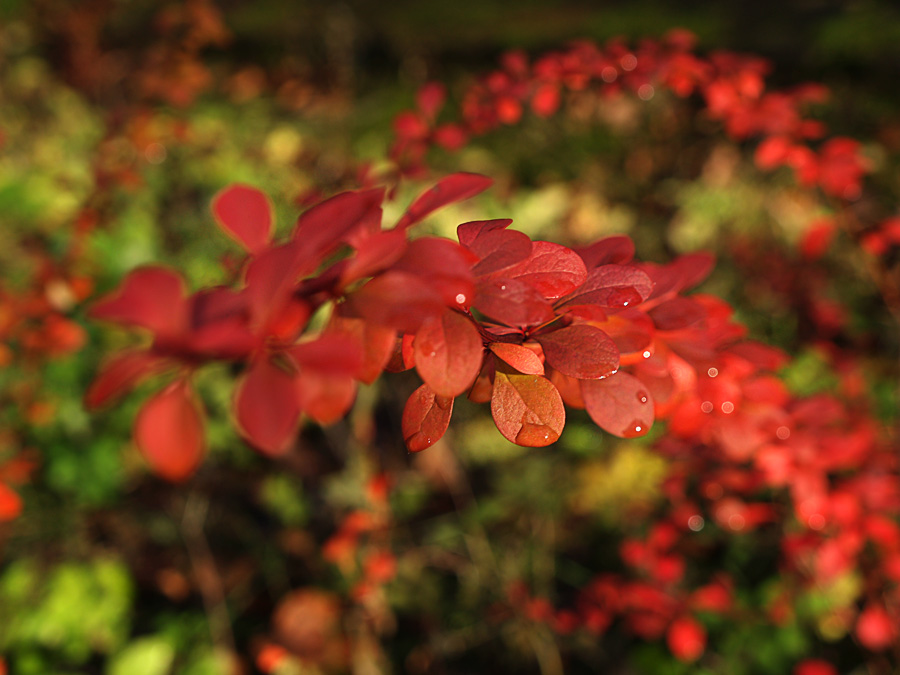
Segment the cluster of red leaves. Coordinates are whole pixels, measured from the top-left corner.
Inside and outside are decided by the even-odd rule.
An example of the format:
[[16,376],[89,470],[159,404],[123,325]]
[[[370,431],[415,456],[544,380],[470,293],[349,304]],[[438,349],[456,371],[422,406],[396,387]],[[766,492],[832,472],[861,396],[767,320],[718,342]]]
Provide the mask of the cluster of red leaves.
[[[654,421],[654,396],[662,407],[683,384],[671,374],[681,362],[704,368],[720,346],[739,339],[742,330],[729,322],[730,310],[712,297],[678,295],[704,278],[712,262],[704,255],[687,256],[665,266],[632,263],[633,245],[626,237],[612,237],[576,250],[508,230],[509,220],[475,221],[458,226],[459,244],[435,237],[407,238],[408,228],[441,206],[482,192],[491,181],[470,173],[447,177],[416,199],[392,229],[381,229],[383,188],[345,192],[303,212],[288,242],[272,242],[272,213],[265,195],[247,186],[232,186],[215,197],[212,210],[220,227],[244,248],[247,254],[239,286],[208,288],[188,295],[177,272],[156,266],[133,270],[118,291],[93,306],[92,317],[141,328],[154,336],[149,348],[120,354],[105,366],[85,397],[89,407],[100,406],[154,374],[172,370],[175,378],[143,406],[135,422],[135,441],[157,474],[182,481],[194,472],[204,453],[203,412],[190,384],[191,373],[203,363],[219,360],[246,364],[234,396],[234,418],[240,433],[256,448],[272,457],[284,453],[292,442],[302,413],[323,425],[339,419],[352,406],[358,382],[371,383],[384,371],[415,368],[425,383],[409,397],[401,424],[408,449],[417,452],[435,443],[447,430],[456,396],[466,393],[472,401],[489,403],[497,428],[511,442],[537,448],[557,441],[565,425],[565,405],[585,409],[598,426],[620,437],[645,435]],[[327,303],[332,309],[327,326],[311,337],[307,320]]]
[[510,52],[503,57],[500,68],[481,77],[463,92],[459,121],[436,122],[444,100],[442,86],[430,82],[420,91],[418,111],[400,113],[395,124],[396,139],[390,154],[407,173],[423,174],[430,145],[453,151],[469,138],[483,135],[500,126],[517,124],[528,109],[540,117],[549,117],[558,111],[567,97],[588,92],[606,97],[629,93],[647,101],[659,91],[669,91],[682,98],[698,93],[705,105],[704,114],[722,123],[726,133],[735,140],[757,139],[756,164],[763,171],[784,166],[790,167],[803,187],[819,187],[825,194],[845,201],[859,198],[862,178],[869,166],[857,141],[841,137],[825,139],[825,125],[805,115],[806,107],[826,100],[828,93],[821,85],[807,84],[788,91],[767,91],[765,79],[770,65],[759,57],[717,51],[705,58],[693,53],[694,37],[684,30],[674,30],[661,41],[643,40],[634,49],[618,39],[601,46],[586,41],[578,42],[565,51],[546,53],[530,63],[524,52]]

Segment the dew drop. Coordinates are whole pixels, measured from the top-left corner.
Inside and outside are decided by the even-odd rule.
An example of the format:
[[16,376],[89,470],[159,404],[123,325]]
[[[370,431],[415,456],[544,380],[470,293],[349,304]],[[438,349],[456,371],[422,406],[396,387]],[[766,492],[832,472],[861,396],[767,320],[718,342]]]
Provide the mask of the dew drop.
[[623,70],[628,71],[634,70],[637,66],[638,60],[636,56],[632,54],[627,54],[621,58],[620,62]]
[[643,391],[639,391],[636,393],[636,397],[639,403],[643,403],[641,404],[647,403],[648,399],[648,397],[647,392]]
[[689,517],[688,522],[688,526],[692,531],[697,532],[703,529],[705,522],[703,517],[695,514]]
[[502,291],[505,291],[507,287],[505,284],[503,284],[500,286],[500,290]]
[[465,303],[466,301],[466,297],[464,294],[460,293],[456,295],[455,299],[457,303],[461,305]]
[[621,435],[626,438],[632,438],[644,435],[648,431],[646,424],[642,421],[636,419],[626,426]]
[[733,412],[735,407],[733,403],[729,401],[722,402],[721,409],[724,414],[729,414]]
[[789,438],[791,434],[790,429],[786,426],[779,426],[776,430],[776,434],[777,438],[781,440],[785,440]]
[[708,369],[707,373],[710,378],[715,378],[719,373],[718,369],[714,367],[712,367]]
[[544,446],[557,440],[559,436],[548,427],[544,425],[538,424],[524,423],[514,439],[517,444],[534,447]]
[[648,350],[645,350],[642,354],[643,358],[648,359],[646,358],[650,358],[651,354],[652,353]]
[[700,407],[702,412],[707,413],[707,414],[712,412],[714,408],[713,402],[708,401],[702,402]]
[[611,307],[617,307],[624,308],[634,304],[639,304],[642,300],[642,296],[632,287],[625,287],[623,288],[615,288],[610,291],[607,298],[607,305]]

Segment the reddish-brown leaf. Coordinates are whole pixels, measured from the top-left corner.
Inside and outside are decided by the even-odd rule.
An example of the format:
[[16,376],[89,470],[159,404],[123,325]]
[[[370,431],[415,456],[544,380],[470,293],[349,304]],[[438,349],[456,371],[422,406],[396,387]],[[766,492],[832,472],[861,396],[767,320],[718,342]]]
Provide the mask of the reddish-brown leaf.
[[654,407],[652,398],[646,386],[634,376],[623,372],[619,372],[605,379],[581,381],[581,390],[586,410],[594,422],[603,429],[619,437],[630,438],[644,435],[648,432],[654,421]]
[[480,281],[477,286],[474,307],[488,317],[511,326],[522,327],[539,325],[551,320],[555,316],[551,304],[538,292],[532,287],[520,280],[500,278]]
[[104,365],[90,386],[85,396],[85,405],[89,408],[96,408],[128,392],[145,378],[155,373],[161,372],[167,365],[167,361],[159,356],[147,351],[129,351],[117,355]]
[[180,482],[190,477],[199,465],[205,452],[205,437],[202,411],[189,386],[185,380],[177,380],[147,400],[136,417],[134,428],[134,438],[138,448],[154,472],[169,481]]
[[188,321],[184,284],[180,275],[173,271],[162,267],[143,267],[130,271],[118,290],[113,294],[102,299],[91,308],[90,314],[93,318],[147,328],[158,336],[170,336],[180,334],[186,329]]
[[546,360],[553,368],[566,375],[580,379],[595,379],[609,376],[617,370],[619,365],[619,352],[611,338],[599,328],[585,324],[575,324],[548,333],[537,335],[533,338],[541,344]]
[[555,300],[573,291],[582,285],[587,280],[587,270],[581,258],[569,248],[549,242],[535,241],[528,258],[504,270],[503,277],[519,279],[531,286],[547,299]]
[[493,183],[492,179],[478,174],[468,173],[456,173],[441,179],[438,183],[415,199],[396,225],[396,229],[405,229],[422,220],[436,210],[449,204],[470,198],[489,188]]
[[668,293],[676,293],[694,287],[709,275],[715,263],[715,259],[711,254],[704,252],[682,255],[674,261],[666,265],[658,265],[651,263],[642,263],[638,266],[648,274],[654,284],[653,292],[650,297],[656,298]]
[[414,344],[416,369],[423,380],[438,396],[454,397],[466,391],[472,384],[482,365],[484,348],[480,334],[472,321],[465,316],[451,309],[445,309],[440,315],[426,319],[416,334]]
[[674,297],[655,306],[648,313],[658,330],[664,331],[681,329],[698,323],[706,318],[707,314],[704,306],[691,298],[685,297]]
[[285,452],[294,436],[300,413],[294,376],[283,370],[267,359],[260,359],[251,366],[237,387],[234,404],[235,416],[242,435],[254,446],[269,456],[278,456]]
[[549,380],[541,376],[499,371],[495,373],[494,385],[491,401],[491,412],[496,425],[504,437],[516,444],[528,447],[542,447],[557,441],[565,425],[565,409],[559,393]]
[[544,366],[542,361],[535,351],[525,346],[513,343],[497,342],[493,342],[489,344],[490,350],[500,359],[521,373],[532,375],[544,375]]
[[653,284],[650,278],[642,271],[634,267],[619,265],[605,265],[591,270],[584,284],[561,300],[559,305],[595,304],[610,308],[623,308],[636,305],[648,298],[653,290]]
[[296,243],[290,243],[267,249],[251,261],[245,273],[246,291],[251,319],[251,326],[258,332],[267,333],[279,319],[290,299],[301,275],[313,271],[313,260],[307,257]]
[[453,405],[453,398],[441,396],[432,391],[427,384],[422,384],[407,400],[402,417],[401,426],[403,436],[408,449],[412,452],[418,452],[431,446],[443,436],[448,428],[452,413]]
[[226,187],[213,198],[212,211],[218,225],[224,232],[240,244],[251,254],[256,254],[263,250],[270,241],[272,229],[272,212],[270,203],[266,195],[258,189],[245,185],[236,184]]
[[461,244],[471,249],[477,238],[491,232],[502,231],[512,223],[512,219],[492,219],[494,220],[472,221],[460,224],[457,228],[457,236]]

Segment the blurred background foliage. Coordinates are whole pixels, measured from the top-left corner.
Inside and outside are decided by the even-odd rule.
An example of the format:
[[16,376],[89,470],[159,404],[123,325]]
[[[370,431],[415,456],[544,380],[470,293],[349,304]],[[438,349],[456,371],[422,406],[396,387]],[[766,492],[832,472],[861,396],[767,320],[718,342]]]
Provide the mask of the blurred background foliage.
[[[863,140],[885,203],[900,191],[900,10],[888,0],[705,3],[660,1],[576,2],[457,0],[451,3],[239,1],[161,3],[156,0],[3,0],[0,7],[0,263],[3,288],[26,294],[50,259],[58,309],[86,330],[85,346],[73,356],[18,360],[0,369],[0,459],[26,451],[39,458],[21,519],[0,527],[0,652],[14,675],[72,674],[147,675],[255,672],[251,657],[268,634],[290,632],[281,600],[294,589],[316,586],[346,607],[360,571],[320,556],[346,514],[382,509],[390,515],[397,576],[368,600],[368,624],[348,609],[343,621],[366,646],[351,657],[353,672],[555,672],[546,626],[524,620],[488,621],[491,609],[511,583],[525,578],[538,595],[563,597],[600,570],[616,570],[620,535],[662,506],[666,461],[643,441],[622,443],[603,436],[584,415],[573,414],[561,441],[552,449],[524,449],[502,440],[483,411],[461,400],[450,436],[418,457],[405,455],[398,416],[415,381],[401,374],[364,389],[350,418],[328,429],[305,426],[294,453],[276,465],[243,445],[228,423],[232,372],[206,369],[198,382],[209,414],[211,458],[187,487],[174,488],[149,476],[129,441],[130,423],[151,382],[114,409],[88,416],[80,401],[102,357],[127,343],[125,335],[85,320],[85,303],[68,300],[76,279],[91,279],[90,298],[113,288],[128,269],[150,261],[172,264],[196,286],[226,281],[235,251],[214,227],[207,207],[214,192],[233,180],[253,183],[271,194],[282,232],[314,193],[329,194],[351,183],[356,160],[383,161],[394,114],[412,105],[415,89],[430,78],[448,82],[451,99],[511,47],[537,54],[574,38],[655,37],[678,25],[696,33],[700,52],[723,47],[771,58],[774,83],[823,82],[834,94],[819,113],[833,131]],[[633,236],[641,260],[665,261],[688,250],[715,250],[721,262],[703,289],[729,300],[753,336],[798,355],[784,375],[792,391],[802,395],[831,390],[838,376],[816,341],[828,337],[864,360],[883,419],[896,420],[897,329],[860,271],[864,262],[840,243],[813,266],[794,248],[804,227],[822,214],[783,174],[764,175],[752,168],[745,150],[695,115],[696,105],[662,94],[645,104],[625,99],[498,131],[453,156],[437,154],[436,169],[479,171],[497,178],[497,185],[481,202],[448,208],[425,226],[450,237],[464,220],[507,216],[531,236],[579,244],[616,232]],[[675,661],[665,648],[618,633],[600,644],[576,644],[566,672],[743,674],[787,672],[814,639],[794,623],[778,628],[750,622],[736,627],[709,625],[718,659],[699,671]],[[776,573],[772,553],[735,538],[704,565],[729,570],[742,584],[741,604],[752,609],[768,602],[758,569]],[[810,598],[802,613],[814,621],[842,603],[838,587]],[[329,626],[330,599],[294,596],[302,614]],[[854,659],[843,631],[818,634],[836,658]],[[368,498],[372,479],[385,471],[392,479],[389,505]],[[312,666],[283,665],[283,675],[328,672],[324,656]],[[386,219],[398,215],[420,186],[404,186]],[[358,546],[385,549],[375,530]]]

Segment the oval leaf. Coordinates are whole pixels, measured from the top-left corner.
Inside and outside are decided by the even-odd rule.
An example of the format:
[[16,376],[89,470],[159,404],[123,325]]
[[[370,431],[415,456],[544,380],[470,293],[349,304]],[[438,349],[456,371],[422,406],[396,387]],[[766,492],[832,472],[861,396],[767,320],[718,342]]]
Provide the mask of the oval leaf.
[[128,273],[117,292],[102,299],[93,306],[89,313],[92,318],[147,328],[158,336],[169,336],[184,332],[188,322],[184,283],[180,275],[174,271],[161,267],[149,266],[135,269]]
[[401,425],[403,437],[408,448],[411,452],[418,452],[431,446],[445,434],[451,418],[454,398],[437,395],[427,384],[422,384],[407,400],[403,413]]
[[505,270],[503,276],[518,279],[528,284],[549,300],[555,300],[575,290],[585,282],[588,274],[584,263],[580,257],[569,248],[551,242],[535,241],[528,258]]
[[596,379],[609,376],[619,368],[619,352],[614,342],[605,332],[593,326],[585,324],[574,324],[549,333],[533,336],[541,344],[546,360],[553,368],[566,375],[580,379]]
[[652,397],[647,386],[635,377],[627,373],[619,372],[605,379],[581,381],[581,390],[586,410],[593,421],[606,431],[620,437],[631,438],[644,435],[648,432],[654,421],[654,406]]
[[553,319],[554,313],[551,305],[543,296],[526,283],[518,280],[502,278],[482,281],[478,284],[474,306],[478,311],[495,320],[511,326],[522,327],[539,325]]
[[502,372],[498,370],[495,374],[494,386],[491,401],[491,413],[497,427],[505,438],[519,445],[529,447],[542,447],[557,441],[565,425],[565,409],[559,393],[550,381],[541,376]]
[[239,429],[248,442],[269,456],[281,455],[286,451],[293,437],[300,414],[294,377],[277,367],[266,359],[262,359],[252,365],[238,386],[234,404],[235,415]]
[[590,271],[584,284],[563,299],[558,305],[593,304],[611,308],[623,308],[636,305],[648,298],[653,290],[653,283],[646,273],[634,267],[618,265],[604,265]]
[[146,401],[136,417],[133,435],[138,448],[154,472],[165,479],[175,482],[183,481],[192,475],[201,462],[205,449],[205,437],[202,411],[186,381],[178,380],[165,388]]
[[539,356],[531,349],[526,346],[512,343],[496,342],[492,342],[489,346],[490,350],[499,358],[514,368],[521,373],[532,375],[544,375],[544,368],[543,363]]
[[212,202],[212,212],[217,223],[224,232],[239,243],[251,254],[259,253],[270,241],[272,229],[272,212],[270,203],[264,192],[250,186],[237,184],[225,188],[216,195]]
[[89,408],[96,408],[128,392],[145,378],[164,369],[167,361],[149,351],[132,351],[119,354],[106,363],[90,386],[85,396],[85,405]]
[[474,324],[466,316],[447,308],[441,315],[426,320],[416,334],[414,344],[415,366],[419,374],[438,396],[453,397],[463,393],[472,385],[482,366],[484,349],[481,337]]

